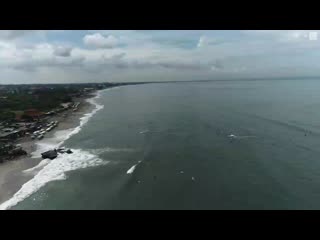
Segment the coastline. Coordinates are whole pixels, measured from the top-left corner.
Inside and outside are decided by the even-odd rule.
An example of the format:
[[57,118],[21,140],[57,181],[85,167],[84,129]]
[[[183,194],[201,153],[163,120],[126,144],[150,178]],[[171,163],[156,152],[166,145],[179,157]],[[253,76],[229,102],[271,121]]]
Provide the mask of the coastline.
[[[0,205],[10,199],[20,190],[22,186],[34,177],[36,173],[27,173],[23,171],[37,167],[42,160],[41,156],[38,151],[42,142],[44,142],[47,140],[55,138],[55,134],[60,131],[71,130],[77,128],[81,123],[81,118],[95,110],[94,102],[90,100],[95,98],[100,93],[97,90],[94,95],[89,96],[76,99],[74,100],[80,102],[80,105],[77,111],[73,112],[72,110],[59,114],[50,118],[51,121],[59,120],[59,125],[55,129],[48,133],[46,135],[43,140],[39,141],[28,138],[21,139],[16,143],[21,144],[22,148],[28,152],[27,156],[23,156],[7,162],[0,164]],[[41,166],[39,166],[39,170],[37,169],[39,172],[41,170]],[[65,117],[63,116],[66,112],[67,114]]]

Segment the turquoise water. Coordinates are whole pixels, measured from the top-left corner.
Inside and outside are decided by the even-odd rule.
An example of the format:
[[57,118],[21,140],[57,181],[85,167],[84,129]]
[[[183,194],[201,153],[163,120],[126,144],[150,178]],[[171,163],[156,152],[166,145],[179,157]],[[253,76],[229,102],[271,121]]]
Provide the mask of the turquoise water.
[[[97,102],[104,105],[104,109],[100,110],[83,126],[81,131],[67,140],[64,145],[82,152],[70,156],[75,164],[79,161],[86,162],[86,156],[93,162],[98,159],[97,164],[88,164],[66,173],[65,180],[51,181],[17,205],[12,209],[320,209],[320,96],[319,92],[320,80],[302,80],[225,81],[206,83],[183,83],[139,85],[122,87],[103,92]],[[60,166],[71,159],[61,160]],[[237,137],[229,138],[230,133]]]

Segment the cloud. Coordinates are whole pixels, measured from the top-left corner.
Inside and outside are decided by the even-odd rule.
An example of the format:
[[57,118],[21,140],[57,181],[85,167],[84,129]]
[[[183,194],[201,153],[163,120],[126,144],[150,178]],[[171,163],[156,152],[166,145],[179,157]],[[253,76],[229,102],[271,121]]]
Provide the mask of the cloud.
[[120,54],[116,54],[112,56],[111,57],[112,60],[118,60],[123,59],[126,55],[126,53],[118,53]]
[[9,39],[7,40],[13,39],[24,36],[25,35],[30,34],[36,31],[37,30],[0,30],[0,38],[3,39]]
[[317,32],[318,36],[320,32],[319,30],[243,30],[245,31],[241,31],[249,36],[256,37],[257,37],[261,39],[264,38],[264,39],[273,40],[281,42],[291,42],[296,43],[298,42],[309,41],[309,34],[313,32]]
[[208,66],[199,63],[185,62],[175,62],[170,61],[166,62],[161,62],[154,64],[165,68],[180,70],[178,69],[185,70],[197,70],[206,69],[207,67]]
[[211,70],[215,71],[219,71],[224,69],[225,67],[221,60],[217,59],[219,60],[214,61],[214,62],[211,67]]
[[120,53],[118,54],[112,55],[111,57],[107,57],[104,55],[102,55],[102,61],[101,65],[103,65],[103,67],[110,66],[108,67],[121,68],[127,68],[129,67],[129,63],[128,62],[124,60],[124,58],[126,54],[124,53]]
[[53,54],[54,52],[54,55],[62,57],[67,57],[71,56],[72,47],[71,49],[71,47],[67,47],[59,46],[55,48]]
[[224,43],[225,41],[225,40],[213,38],[212,37],[210,38],[206,36],[201,36],[198,41],[197,48],[201,48],[206,46],[220,44],[220,43]]
[[35,58],[31,60],[27,61],[26,60],[17,62],[13,64],[12,64],[8,67],[10,68],[23,71],[32,72],[36,71],[42,68],[52,68],[50,69],[56,68],[63,69],[69,67],[77,67],[82,66],[83,63],[85,59],[84,57],[64,58],[56,57],[54,56],[50,58]]
[[90,34],[85,36],[83,39],[84,44],[90,47],[99,48],[113,48],[117,46],[118,44],[118,39],[116,38],[112,35],[105,37],[101,34],[99,33],[95,33],[90,35]]
[[211,79],[218,79],[222,76],[229,78],[234,78],[246,76],[251,77],[263,75],[264,77],[279,74],[293,76],[300,74],[320,74],[320,48],[319,41],[311,41],[305,36],[310,31],[168,31],[116,31],[112,30],[100,31],[67,31],[56,34],[46,31],[5,30],[0,32],[0,77],[1,81],[10,81],[19,82],[28,80],[41,82],[69,80],[75,82],[80,81],[104,81],[117,79],[123,81],[144,79],[153,80],[158,79],[177,80],[206,78]]
[[[96,55],[90,55],[86,60],[84,64],[85,69],[91,72],[99,72],[104,71],[107,69],[111,71],[115,70],[136,71],[154,70],[157,69],[169,69],[174,71],[179,70],[188,71],[209,70],[210,66],[208,63],[204,62],[195,61],[189,58],[188,59],[176,58],[157,58],[153,56],[144,57],[140,57],[133,56],[124,52],[116,53],[111,55],[107,52],[100,55],[100,57],[96,52]],[[162,54],[167,54],[167,51]]]
[[81,66],[85,59],[85,56],[79,55],[71,56],[72,48],[68,47],[55,46],[51,44],[45,43],[39,44],[26,48],[17,48],[12,42],[11,44],[7,43],[5,44],[0,42],[0,66],[2,70],[7,68],[12,69],[23,71],[32,72],[44,67],[57,68],[72,67],[77,66]]
[[208,44],[208,40],[205,36],[201,36],[199,39],[197,46],[199,48],[204,46]]

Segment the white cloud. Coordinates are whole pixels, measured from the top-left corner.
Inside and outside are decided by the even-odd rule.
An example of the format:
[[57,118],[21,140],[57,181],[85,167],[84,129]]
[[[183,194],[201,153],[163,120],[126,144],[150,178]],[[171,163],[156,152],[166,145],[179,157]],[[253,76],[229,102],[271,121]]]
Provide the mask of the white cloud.
[[[308,31],[195,31],[186,33],[178,31],[146,31],[142,33],[133,31],[86,31],[76,32],[70,31],[57,34],[48,34],[44,31],[39,34],[45,34],[44,38],[36,37],[40,32],[0,31],[0,79],[4,79],[12,74],[14,81],[26,80],[28,75],[32,81],[38,77],[41,82],[69,80],[74,82],[95,79],[95,81],[107,81],[108,79],[126,81],[144,79],[153,80],[157,79],[178,80],[205,78],[214,79],[223,76],[236,78],[240,76],[268,76],[272,74],[293,75],[315,73],[320,73],[320,48],[319,41],[311,41],[305,38]],[[188,43],[186,48],[182,48],[178,45],[183,41]],[[78,43],[82,41],[86,47]]]
[[116,38],[112,35],[105,37],[101,34],[99,33],[95,33],[90,35],[90,34],[85,36],[83,39],[84,44],[85,44],[90,47],[101,48],[113,48],[117,46],[118,44],[118,39]]

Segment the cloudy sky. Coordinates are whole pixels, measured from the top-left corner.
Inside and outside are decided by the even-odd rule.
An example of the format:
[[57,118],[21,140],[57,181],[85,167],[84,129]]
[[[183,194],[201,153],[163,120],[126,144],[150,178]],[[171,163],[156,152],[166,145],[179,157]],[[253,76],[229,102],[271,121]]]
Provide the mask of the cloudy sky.
[[[0,30],[0,84],[37,83],[94,82],[145,81],[192,80],[254,78],[298,77],[303,76],[320,76],[320,31],[257,30],[253,31],[244,30],[240,31],[187,31],[133,30],[127,31],[103,30],[64,31],[56,30],[47,31],[41,30]],[[319,40],[313,38],[315,33],[319,35]]]

